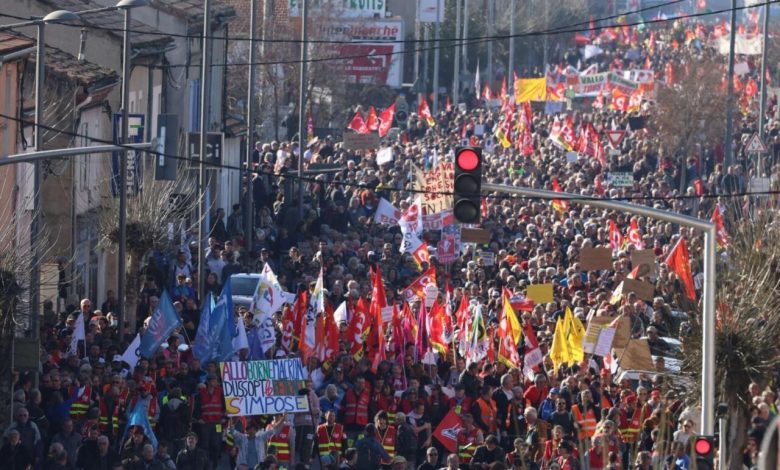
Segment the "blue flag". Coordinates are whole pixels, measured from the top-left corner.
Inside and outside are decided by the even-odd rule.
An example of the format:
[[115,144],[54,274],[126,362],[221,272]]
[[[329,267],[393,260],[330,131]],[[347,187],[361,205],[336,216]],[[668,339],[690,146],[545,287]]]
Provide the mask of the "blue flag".
[[146,402],[139,399],[128,417],[127,425],[122,440],[124,442],[129,430],[133,426],[139,426],[143,428],[145,436],[149,439],[156,452],[158,446],[158,442],[148,419],[146,406]]
[[195,357],[200,360],[201,364],[205,364],[210,359],[209,354],[212,349],[211,340],[211,336],[209,330],[210,319],[214,306],[214,301],[213,296],[209,294],[207,297],[208,298],[204,303],[200,316],[199,324],[195,338],[192,345],[192,350]]
[[228,279],[223,288],[219,298],[211,314],[209,329],[214,331],[216,336],[214,360],[219,361],[227,361],[233,356],[234,352],[232,341],[235,336],[237,331],[232,298],[232,292],[230,279]]
[[157,308],[152,315],[147,328],[141,339],[140,352],[141,356],[147,358],[153,357],[160,345],[165,342],[175,329],[181,326],[181,319],[176,312],[170,297],[165,289],[159,299]]

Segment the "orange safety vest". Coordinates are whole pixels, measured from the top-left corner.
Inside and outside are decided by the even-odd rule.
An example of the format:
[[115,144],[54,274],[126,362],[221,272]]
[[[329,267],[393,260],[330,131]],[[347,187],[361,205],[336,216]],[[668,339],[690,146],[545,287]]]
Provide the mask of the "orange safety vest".
[[491,398],[487,403],[481,396],[477,401],[480,411],[482,421],[488,425],[488,429],[490,433],[494,433],[497,429],[497,426],[495,420],[497,413],[497,409],[494,401]]
[[91,404],[92,391],[90,385],[85,385],[80,395],[77,388],[73,390],[77,395],[72,404],[69,412],[70,416],[73,421],[79,421],[85,418]]
[[[640,431],[641,424],[640,420],[641,410],[637,408],[634,411],[633,416],[627,417],[625,421],[626,425],[625,427],[619,427],[619,432],[623,441],[627,444],[632,444],[636,442]],[[623,421],[621,418],[621,425]]]
[[206,423],[221,423],[224,416],[223,408],[224,402],[222,391],[220,387],[216,387],[213,394],[209,395],[207,387],[199,390],[200,397],[201,413],[201,419]]
[[275,446],[277,451],[277,460],[280,462],[290,463],[290,447],[289,440],[291,428],[289,424],[285,424],[281,431],[268,440],[268,447]]
[[464,428],[459,430],[457,436],[457,452],[460,462],[464,464],[469,464],[473,457],[477,446],[478,430],[475,428],[467,433]]
[[390,460],[381,459],[381,464],[386,465],[390,465],[395,455],[396,433],[396,428],[392,425],[388,425],[383,435],[378,426],[376,429],[376,438],[390,456]]
[[344,400],[345,404],[344,409],[344,424],[355,424],[365,426],[368,422],[368,408],[370,397],[368,390],[365,389],[357,396],[353,389],[349,389],[346,393]]
[[[100,397],[99,404],[100,415],[99,420],[100,430],[104,433],[109,432],[113,435],[117,435],[119,429],[120,407],[120,402],[119,398],[115,399],[113,408],[109,409],[104,399]],[[111,424],[111,428],[109,431],[109,421]]]
[[591,438],[595,434],[597,423],[595,414],[592,408],[589,407],[584,417],[582,414],[579,405],[572,405],[572,413],[576,422],[580,425],[579,436],[580,439]]
[[342,443],[345,436],[343,427],[340,423],[335,423],[330,433],[328,433],[328,428],[327,424],[320,424],[317,429],[318,448],[321,456],[326,456],[334,452],[341,456],[342,448]]

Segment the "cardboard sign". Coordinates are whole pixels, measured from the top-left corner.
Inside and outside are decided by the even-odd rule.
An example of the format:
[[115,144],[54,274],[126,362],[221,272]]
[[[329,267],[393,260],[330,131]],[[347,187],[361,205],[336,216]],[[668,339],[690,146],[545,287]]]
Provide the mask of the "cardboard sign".
[[546,284],[541,284],[529,285],[527,288],[526,297],[534,301],[536,304],[552,302],[554,300],[553,295],[553,283],[548,283]]
[[631,323],[629,318],[625,317],[621,317],[618,321],[615,334],[613,340],[612,345],[613,349],[623,348],[627,345],[631,338]]
[[308,375],[300,358],[287,359],[220,363],[220,370],[227,416],[248,416],[286,413],[296,413],[309,412],[308,396],[297,394],[305,385],[305,381]]
[[485,229],[481,229],[467,228],[463,227],[461,230],[461,243],[467,243],[486,244],[490,243],[491,236],[491,232]]
[[607,269],[613,269],[612,250],[608,247],[601,247],[597,248],[589,247],[583,247],[580,252],[580,262],[582,271],[587,271]]
[[343,137],[343,148],[350,150],[364,150],[375,149],[379,147],[380,138],[378,133],[361,134],[353,133],[346,133]]
[[655,286],[647,282],[634,279],[624,279],[623,294],[628,294],[634,292],[640,300],[653,301],[655,290]]
[[655,252],[651,249],[647,249],[643,250],[633,250],[631,253],[631,264],[633,268],[639,267],[638,273],[638,277],[646,277],[653,276],[656,272],[656,259]]
[[649,346],[646,339],[633,339],[629,341],[623,349],[615,348],[616,357],[621,370],[630,370],[651,371],[656,370],[650,352]]

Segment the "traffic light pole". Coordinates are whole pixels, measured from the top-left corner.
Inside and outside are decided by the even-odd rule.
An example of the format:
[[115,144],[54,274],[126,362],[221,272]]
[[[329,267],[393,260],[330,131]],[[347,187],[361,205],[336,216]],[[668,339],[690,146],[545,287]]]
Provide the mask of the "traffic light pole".
[[483,194],[490,193],[509,194],[531,198],[570,200],[581,204],[638,215],[661,220],[702,231],[704,235],[704,279],[702,300],[703,304],[702,327],[702,378],[700,435],[712,435],[714,431],[714,416],[715,412],[714,389],[715,345],[715,295],[716,275],[715,271],[716,255],[716,228],[713,222],[684,215],[619,201],[601,199],[574,194],[486,183],[481,184]]

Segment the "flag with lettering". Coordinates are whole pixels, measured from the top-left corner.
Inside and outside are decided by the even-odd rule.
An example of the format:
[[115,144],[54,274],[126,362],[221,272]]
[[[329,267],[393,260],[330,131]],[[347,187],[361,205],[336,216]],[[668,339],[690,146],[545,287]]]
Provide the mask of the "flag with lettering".
[[167,340],[174,330],[182,325],[181,319],[175,310],[172,302],[167,290],[163,290],[158,303],[158,307],[152,315],[148,325],[141,339],[140,352],[142,357],[149,358],[153,357],[160,345]]
[[302,319],[300,347],[301,352],[304,359],[315,353],[316,347],[316,318],[323,313],[325,300],[323,289],[323,271],[321,268],[314,290],[311,294],[305,314]]

